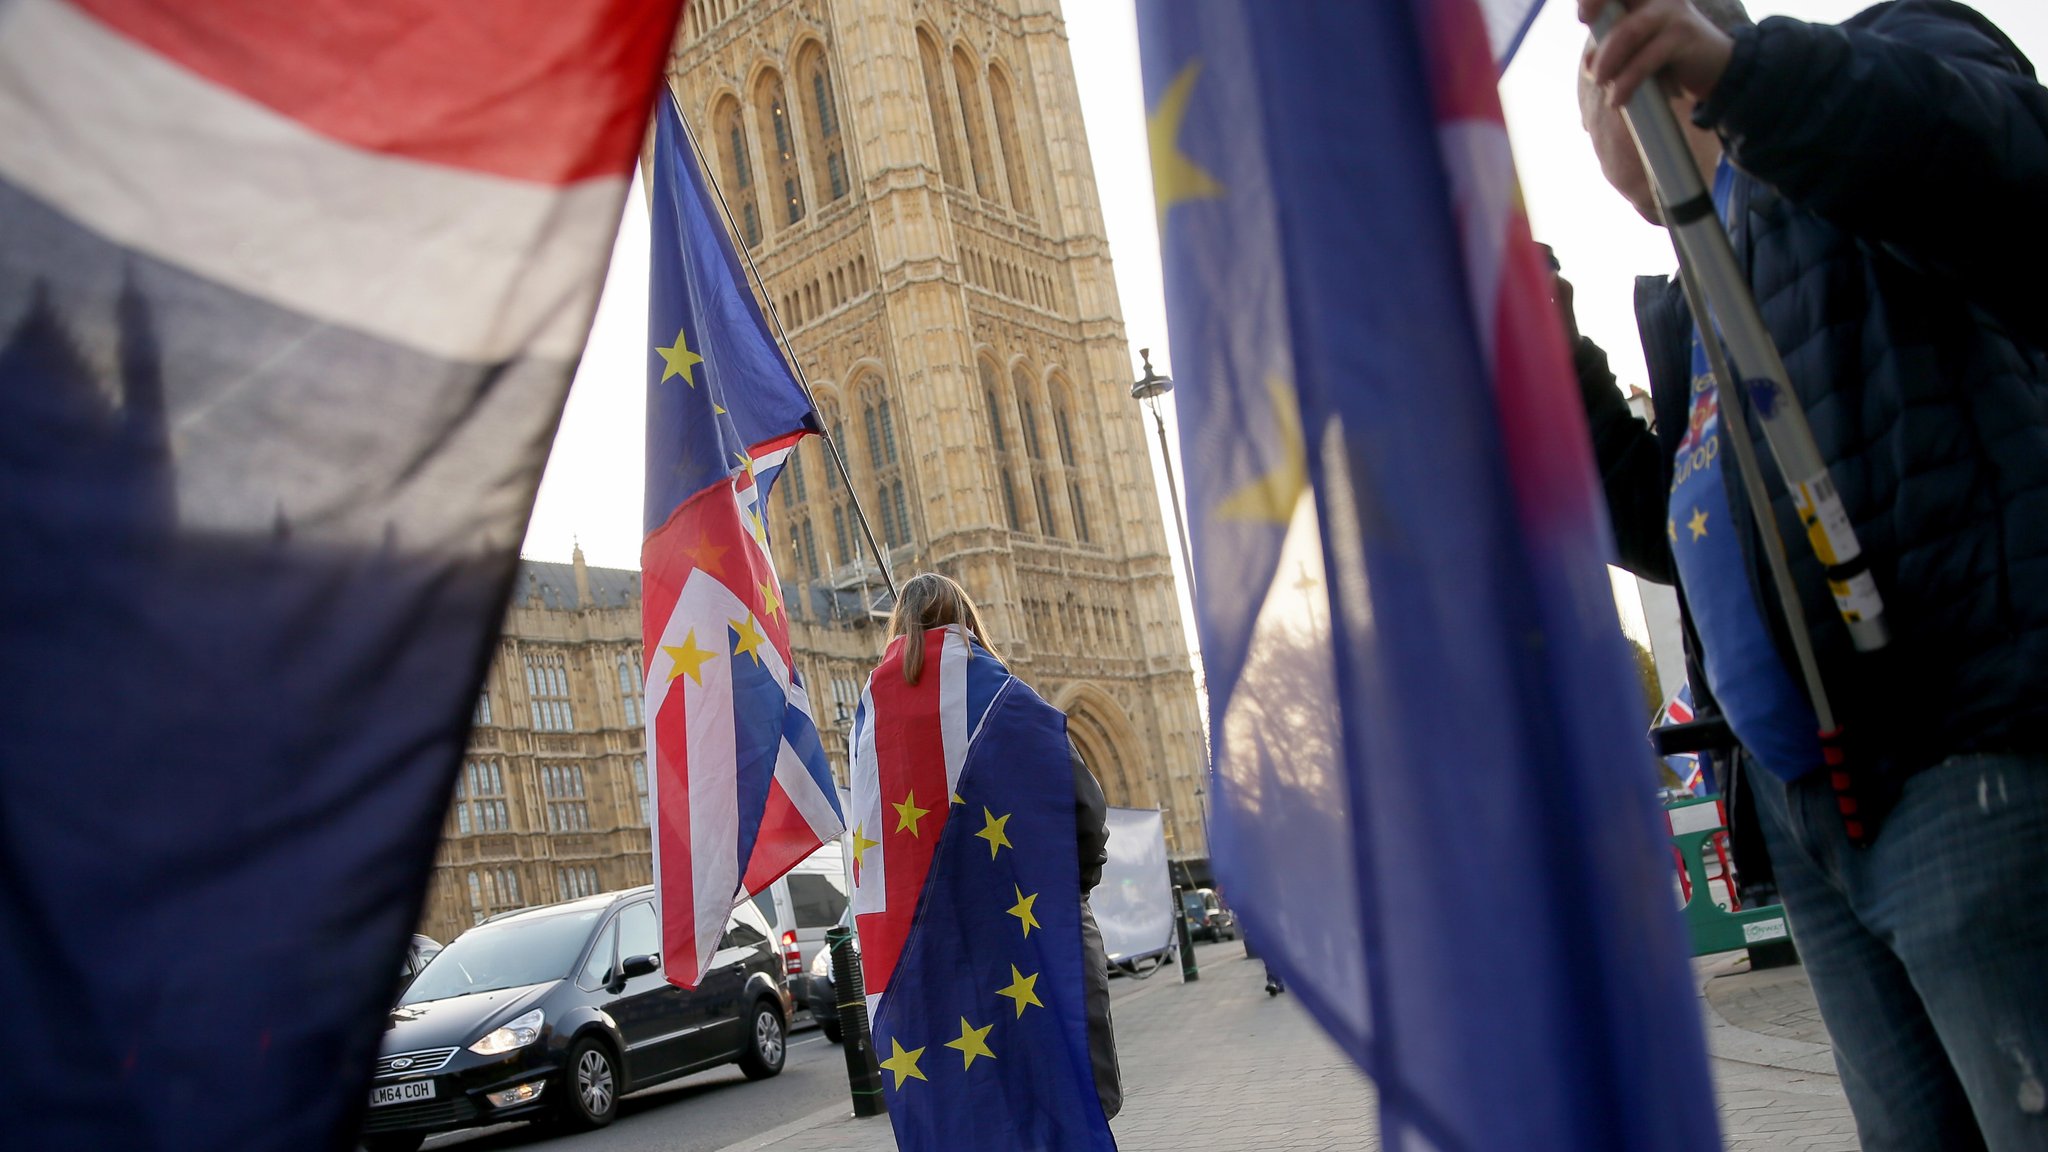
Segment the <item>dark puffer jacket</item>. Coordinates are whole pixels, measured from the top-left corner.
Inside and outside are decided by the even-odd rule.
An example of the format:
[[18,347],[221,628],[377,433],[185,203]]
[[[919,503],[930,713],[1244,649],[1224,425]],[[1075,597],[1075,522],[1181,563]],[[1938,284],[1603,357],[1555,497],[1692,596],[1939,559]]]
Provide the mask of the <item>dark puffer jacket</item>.
[[[1899,0],[1832,27],[1775,18],[1739,33],[1728,72],[1694,121],[1721,134],[1738,174],[1731,202],[1732,240],[1883,594],[1893,642],[1882,657],[1855,654],[1760,431],[1756,446],[1832,700],[1866,758],[1909,772],[1961,750],[2048,749],[2048,290],[2048,96],[2015,46],[1973,10],[1938,0]],[[1660,278],[1638,282],[1637,305],[1659,422],[1655,437],[1628,413],[1595,351],[1582,346],[1579,369],[1624,566],[1652,580],[1674,580],[1666,526],[1673,451],[1687,424],[1692,320],[1676,287]],[[1796,673],[1740,476],[1723,469],[1754,588]]]

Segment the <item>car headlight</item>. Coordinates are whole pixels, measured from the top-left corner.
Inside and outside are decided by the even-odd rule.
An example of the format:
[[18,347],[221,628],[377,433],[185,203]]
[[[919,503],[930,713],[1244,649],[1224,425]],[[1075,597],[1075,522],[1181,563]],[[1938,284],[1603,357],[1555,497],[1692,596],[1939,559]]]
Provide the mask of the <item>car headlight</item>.
[[828,977],[830,973],[831,957],[831,949],[828,947],[820,949],[809,966],[809,971],[812,976],[822,978]]
[[505,1023],[469,1046],[469,1050],[480,1055],[495,1055],[512,1051],[530,1044],[538,1039],[544,1018],[542,1009],[535,1009]]

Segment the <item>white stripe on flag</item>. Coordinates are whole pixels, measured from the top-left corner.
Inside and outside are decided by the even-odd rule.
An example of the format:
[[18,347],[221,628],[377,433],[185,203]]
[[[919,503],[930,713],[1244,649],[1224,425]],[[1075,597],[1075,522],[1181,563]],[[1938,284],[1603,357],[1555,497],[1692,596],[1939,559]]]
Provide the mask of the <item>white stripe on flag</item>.
[[853,902],[855,916],[885,912],[888,906],[886,862],[879,844],[883,824],[878,762],[873,735],[875,719],[871,676],[863,689],[857,721],[851,736],[851,786],[853,811],[847,815],[858,834],[865,833],[867,841],[876,842],[859,856]]
[[[839,815],[834,811],[831,800],[821,789],[786,738],[779,747],[774,776],[793,805],[822,843],[836,837],[841,831]],[[788,693],[791,704],[813,718],[806,690],[800,682],[791,681]]]
[[972,654],[962,628],[956,625],[948,627],[939,655],[940,687],[940,716],[948,792],[956,795],[971,735],[967,723],[967,670]]
[[627,181],[624,174],[555,188],[346,146],[171,61],[56,0],[14,0],[0,6],[0,175],[108,239],[303,314],[449,360],[492,363],[520,355],[573,362],[580,353],[603,276]]

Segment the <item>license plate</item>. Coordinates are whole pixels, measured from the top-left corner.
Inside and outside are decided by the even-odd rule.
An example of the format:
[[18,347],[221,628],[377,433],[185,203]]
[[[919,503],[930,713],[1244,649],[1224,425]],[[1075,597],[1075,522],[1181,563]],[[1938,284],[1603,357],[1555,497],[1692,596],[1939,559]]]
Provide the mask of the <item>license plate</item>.
[[431,1099],[436,1096],[436,1086],[433,1080],[421,1080],[374,1087],[368,1104],[373,1107]]

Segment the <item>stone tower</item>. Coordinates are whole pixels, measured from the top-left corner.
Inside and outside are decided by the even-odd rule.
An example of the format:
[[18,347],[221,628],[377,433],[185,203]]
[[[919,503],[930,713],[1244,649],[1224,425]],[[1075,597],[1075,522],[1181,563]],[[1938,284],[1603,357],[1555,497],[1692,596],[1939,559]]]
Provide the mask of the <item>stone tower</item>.
[[[1139,407],[1129,396],[1130,359],[1058,0],[694,0],[675,41],[670,82],[806,377],[898,576],[930,568],[957,578],[975,597],[1012,668],[1069,716],[1072,735],[1115,804],[1164,808],[1172,858],[1207,862],[1200,784],[1206,749]],[[812,439],[781,478],[770,519],[799,657],[837,773],[845,780],[845,737],[859,686],[879,655],[886,597],[823,445]]]

